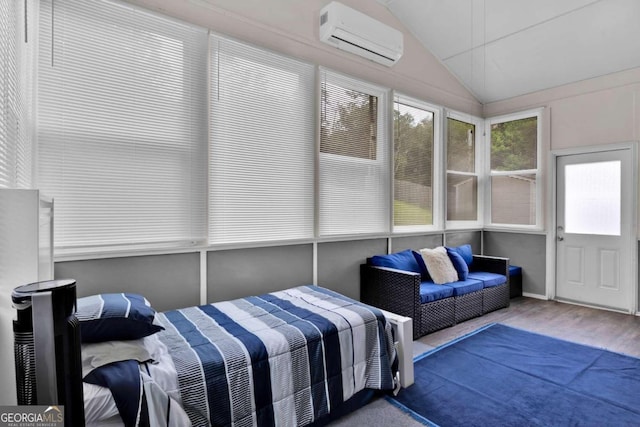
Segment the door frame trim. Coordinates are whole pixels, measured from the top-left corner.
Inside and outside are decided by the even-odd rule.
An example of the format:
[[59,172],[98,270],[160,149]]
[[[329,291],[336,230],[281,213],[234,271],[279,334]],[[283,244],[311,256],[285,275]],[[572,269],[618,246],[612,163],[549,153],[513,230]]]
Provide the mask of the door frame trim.
[[630,241],[628,249],[631,255],[631,300],[626,308],[630,314],[638,314],[638,227],[638,205],[640,185],[638,185],[638,141],[627,142],[554,150],[550,151],[549,158],[549,167],[550,177],[547,188],[548,200],[547,212],[548,224],[546,235],[546,265],[546,297],[550,300],[556,300],[556,264],[557,256],[556,251],[557,197],[557,158],[563,156],[596,153],[610,151],[629,150],[632,157],[631,165],[632,169],[631,173],[634,186],[631,217],[631,232],[633,237]]

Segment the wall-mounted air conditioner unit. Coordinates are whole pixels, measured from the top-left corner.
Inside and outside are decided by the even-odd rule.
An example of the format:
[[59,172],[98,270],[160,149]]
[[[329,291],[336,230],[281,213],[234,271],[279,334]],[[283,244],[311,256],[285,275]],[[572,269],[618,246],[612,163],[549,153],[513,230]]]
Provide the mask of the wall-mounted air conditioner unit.
[[403,53],[403,34],[399,31],[360,12],[335,1],[333,1],[323,8],[320,13],[320,40],[335,47],[361,56],[390,67],[399,60]]

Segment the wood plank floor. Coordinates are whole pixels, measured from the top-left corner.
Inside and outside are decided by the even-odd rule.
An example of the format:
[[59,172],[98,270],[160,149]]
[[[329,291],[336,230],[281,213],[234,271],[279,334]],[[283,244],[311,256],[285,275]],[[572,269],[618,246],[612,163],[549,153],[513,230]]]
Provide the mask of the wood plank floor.
[[617,352],[640,357],[640,317],[636,316],[553,301],[546,301],[523,297],[511,299],[509,307],[488,314],[433,333],[414,341],[414,356],[424,352],[475,330],[480,327],[490,323],[499,323],[583,344],[607,349]]
[[[640,317],[564,303],[520,297],[511,300],[509,307],[488,314],[433,333],[414,341],[414,356],[471,332],[489,323],[500,323],[578,343],[607,349],[616,352],[640,357]],[[371,427],[395,425],[405,427],[421,427],[422,425],[400,409],[380,398],[362,408],[331,423],[330,427],[340,427],[365,426]]]

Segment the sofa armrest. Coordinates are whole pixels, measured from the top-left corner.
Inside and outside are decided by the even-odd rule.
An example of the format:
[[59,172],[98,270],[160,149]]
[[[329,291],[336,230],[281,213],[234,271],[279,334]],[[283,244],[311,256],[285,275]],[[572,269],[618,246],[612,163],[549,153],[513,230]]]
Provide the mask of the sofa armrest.
[[420,297],[419,292],[420,288],[421,276],[419,273],[405,271],[384,267],[379,267],[361,264],[361,278],[360,291],[361,301],[367,304],[404,316],[411,317],[415,322],[420,320],[415,318],[419,311]]
[[509,277],[509,258],[499,257],[480,255],[473,255],[473,261],[470,267],[470,271],[481,271],[499,274]]

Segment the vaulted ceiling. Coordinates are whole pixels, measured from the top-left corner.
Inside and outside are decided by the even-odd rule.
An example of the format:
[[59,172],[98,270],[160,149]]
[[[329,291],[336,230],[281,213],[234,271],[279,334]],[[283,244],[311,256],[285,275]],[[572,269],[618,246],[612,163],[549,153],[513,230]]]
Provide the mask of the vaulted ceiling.
[[633,68],[640,67],[640,0],[378,0],[394,15],[483,103],[498,101],[541,90]]

